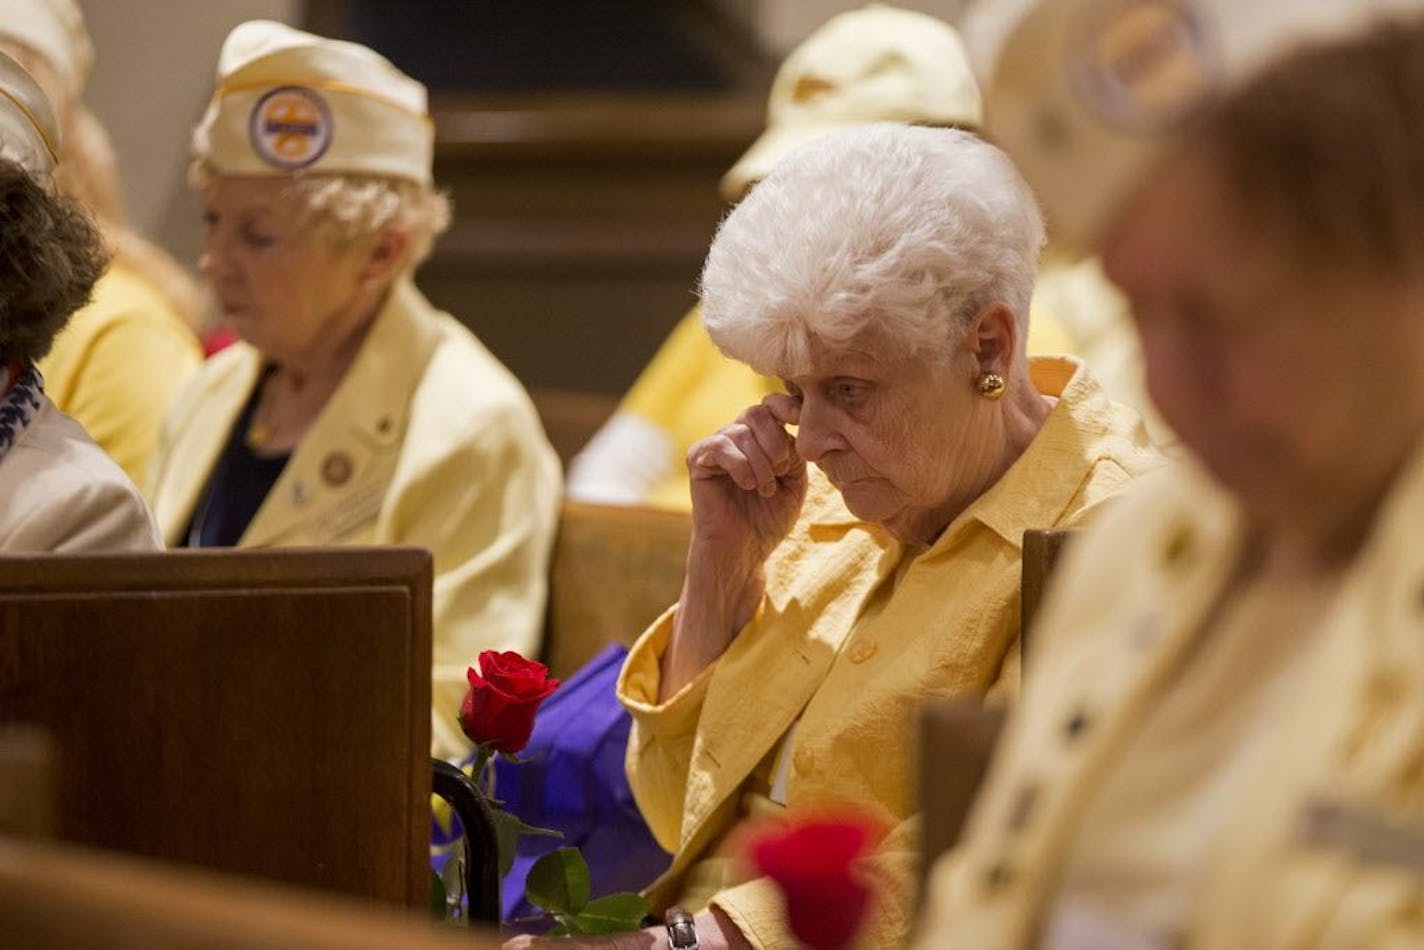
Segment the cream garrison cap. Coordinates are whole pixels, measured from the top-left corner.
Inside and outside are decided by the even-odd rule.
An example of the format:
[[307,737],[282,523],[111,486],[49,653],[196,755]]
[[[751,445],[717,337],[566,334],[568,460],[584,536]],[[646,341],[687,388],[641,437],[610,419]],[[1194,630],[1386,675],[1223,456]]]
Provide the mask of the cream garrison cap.
[[426,89],[378,54],[359,44],[323,38],[270,21],[249,21],[232,30],[220,52],[214,97],[193,135],[193,153],[222,174],[268,176],[306,171],[322,173],[356,173],[399,178],[430,184],[434,128],[428,116]]
[[94,49],[81,12],[74,0],[0,0],[0,35],[28,48],[45,59],[57,73],[71,95],[77,96],[83,88],[93,66]]
[[768,128],[721,181],[722,194],[730,200],[738,198],[793,150],[826,134],[852,126],[885,121],[978,127],[981,120],[981,96],[960,37],[951,26],[929,15],[879,4],[873,4],[833,17],[797,46],[777,72],[768,103]]
[[0,157],[18,163],[33,177],[43,180],[52,172],[59,159],[60,131],[48,99],[29,73],[10,56],[0,53]]
[[987,93],[989,131],[1014,159],[1043,202],[1054,239],[1083,251],[1093,248],[1152,161],[1185,125],[1218,98],[1290,51],[1312,43],[1349,38],[1386,17],[1424,13],[1424,0],[1039,0],[1026,7],[1001,48]]

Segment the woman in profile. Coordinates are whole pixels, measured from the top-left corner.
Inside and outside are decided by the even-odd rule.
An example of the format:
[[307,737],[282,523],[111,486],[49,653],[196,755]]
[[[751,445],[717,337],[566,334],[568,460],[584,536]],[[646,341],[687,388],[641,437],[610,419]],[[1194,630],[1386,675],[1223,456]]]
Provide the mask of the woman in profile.
[[205,364],[170,412],[148,487],[164,538],[170,545],[191,547],[386,544],[426,547],[434,556],[434,751],[459,758],[470,748],[455,720],[467,688],[466,670],[484,648],[536,654],[543,622],[547,565],[561,492],[559,466],[524,388],[461,323],[434,308],[414,284],[413,273],[449,220],[448,202],[431,181],[433,134],[424,87],[364,46],[323,38],[271,22],[253,21],[234,28],[221,50],[215,95],[193,138],[192,180],[204,199],[206,227],[201,267],[220,306],[242,340]]

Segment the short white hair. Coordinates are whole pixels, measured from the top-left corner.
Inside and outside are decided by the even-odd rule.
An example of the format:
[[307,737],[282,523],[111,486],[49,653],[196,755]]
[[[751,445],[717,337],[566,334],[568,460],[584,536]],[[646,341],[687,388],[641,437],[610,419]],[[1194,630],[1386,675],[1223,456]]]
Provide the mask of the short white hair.
[[701,278],[702,317],[712,339],[723,352],[766,375],[792,376],[809,371],[811,339],[843,345],[874,325],[902,356],[949,358],[975,312],[998,302],[1013,312],[1020,329],[1019,357],[1023,355],[1033,285],[1044,237],[1044,223],[1032,192],[1005,154],[985,141],[964,131],[878,123],[838,133],[796,151],[773,170],[723,222],[712,245]]

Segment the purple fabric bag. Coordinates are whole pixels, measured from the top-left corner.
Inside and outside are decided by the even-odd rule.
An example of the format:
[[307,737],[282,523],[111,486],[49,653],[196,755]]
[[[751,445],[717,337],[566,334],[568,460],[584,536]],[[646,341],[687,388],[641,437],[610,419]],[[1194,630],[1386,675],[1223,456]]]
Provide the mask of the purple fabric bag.
[[616,699],[615,685],[628,649],[613,644],[570,678],[545,701],[538,714],[529,744],[520,754],[524,763],[496,762],[495,796],[526,824],[562,831],[564,839],[528,835],[521,837],[512,869],[502,883],[502,914],[505,921],[538,914],[538,910],[524,900],[524,883],[531,865],[541,856],[563,846],[577,846],[590,866],[592,898],[621,890],[637,891],[652,882],[668,865],[671,857],[655,842],[633,799],[623,764],[632,720]]

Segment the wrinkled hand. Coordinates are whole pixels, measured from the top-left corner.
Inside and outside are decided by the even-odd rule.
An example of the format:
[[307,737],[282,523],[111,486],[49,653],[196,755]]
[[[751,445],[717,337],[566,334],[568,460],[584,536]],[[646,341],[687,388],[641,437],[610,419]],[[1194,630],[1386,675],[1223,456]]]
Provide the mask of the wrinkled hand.
[[785,394],[774,394],[744,411],[733,424],[692,446],[687,457],[693,505],[693,528],[684,583],[669,643],[662,659],[658,693],[660,702],[667,701],[723,653],[738,631],[749,622],[765,593],[764,563],[774,548],[785,538],[798,518],[806,493],[806,464],[796,452],[795,441],[784,428],[799,421],[800,403]]
[[693,507],[693,548],[725,565],[755,571],[787,535],[800,515],[806,488],[806,466],[785,426],[799,422],[800,403],[786,394],[773,394],[742,412],[735,422],[692,446],[687,456]]

